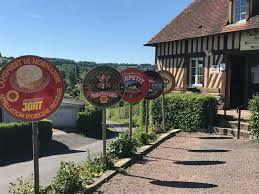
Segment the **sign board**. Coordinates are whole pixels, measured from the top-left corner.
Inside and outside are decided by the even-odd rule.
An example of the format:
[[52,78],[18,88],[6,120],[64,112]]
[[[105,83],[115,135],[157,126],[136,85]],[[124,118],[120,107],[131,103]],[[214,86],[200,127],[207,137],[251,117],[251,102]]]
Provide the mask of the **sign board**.
[[63,79],[59,71],[47,61],[47,60],[37,56],[23,56],[15,59],[11,61],[2,68],[0,74],[0,102],[5,111],[15,118],[19,120],[28,121],[37,121],[46,118],[58,108],[63,99],[64,93],[64,84]]
[[175,87],[175,79],[172,73],[171,73],[167,71],[163,70],[164,71],[160,71],[158,72],[162,78],[164,82],[164,85],[163,94],[167,94],[171,92],[172,92]]
[[149,81],[149,90],[145,98],[147,100],[153,100],[160,96],[163,92],[164,86],[164,82],[161,76],[157,72],[153,71],[144,71],[145,75],[148,77]]
[[99,66],[90,70],[86,75],[83,82],[83,86],[84,94],[87,100],[92,104],[97,107],[102,108],[107,108],[119,102],[123,96],[124,92],[124,83],[123,79],[121,75],[116,69],[106,66]]
[[220,67],[217,63],[216,65],[212,65],[210,68],[210,73],[219,73],[220,71]]
[[144,98],[147,95],[149,86],[149,82],[147,76],[141,71],[137,69],[133,68],[129,68],[122,71],[121,74],[123,77],[125,85],[125,92],[123,98],[126,101],[130,103],[133,103],[138,102]]
[[241,36],[241,40],[240,49],[241,51],[248,50],[259,50],[259,31],[253,30],[255,31],[243,32],[242,32]]

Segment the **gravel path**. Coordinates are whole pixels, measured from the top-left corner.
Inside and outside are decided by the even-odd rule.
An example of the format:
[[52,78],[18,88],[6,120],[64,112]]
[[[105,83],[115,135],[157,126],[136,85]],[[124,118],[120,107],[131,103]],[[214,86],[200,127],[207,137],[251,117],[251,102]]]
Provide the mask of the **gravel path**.
[[165,142],[149,154],[140,162],[134,165],[128,169],[128,175],[124,175],[120,174],[112,178],[111,180],[100,187],[95,193],[103,193],[120,194],[124,193],[137,194],[147,194],[182,193],[186,194],[191,193],[231,193],[236,194],[240,193],[249,194],[259,194],[259,143],[253,142],[249,140],[237,140],[229,137],[225,137],[200,133],[189,134],[185,133],[181,133]]

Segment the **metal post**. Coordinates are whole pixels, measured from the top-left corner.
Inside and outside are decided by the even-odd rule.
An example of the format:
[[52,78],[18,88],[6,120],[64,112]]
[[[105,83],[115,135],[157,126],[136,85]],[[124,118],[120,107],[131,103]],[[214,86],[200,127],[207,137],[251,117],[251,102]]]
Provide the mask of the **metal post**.
[[149,100],[146,100],[146,111],[145,120],[145,124],[146,130],[145,128],[146,133],[148,133],[149,119]]
[[163,132],[167,131],[165,129],[165,101],[164,103],[165,99],[165,95],[163,93],[162,98],[162,118],[163,116],[162,120],[163,118],[162,122],[163,128]]
[[35,194],[39,194],[39,157],[39,140],[38,142],[39,135],[38,126],[38,122],[32,122],[32,135],[33,149],[33,153],[34,169],[34,192]]
[[103,159],[105,164],[106,162],[106,108],[102,109],[102,131],[103,147]]
[[225,118],[227,114],[226,110],[227,111],[225,106],[225,104],[223,108],[224,112],[224,116]]
[[240,139],[240,132],[241,128],[240,124],[241,116],[241,109],[238,109],[238,128],[237,139]]
[[130,103],[129,110],[129,132],[131,140],[132,138],[132,122],[133,124],[132,120],[133,112],[133,107],[132,103]]

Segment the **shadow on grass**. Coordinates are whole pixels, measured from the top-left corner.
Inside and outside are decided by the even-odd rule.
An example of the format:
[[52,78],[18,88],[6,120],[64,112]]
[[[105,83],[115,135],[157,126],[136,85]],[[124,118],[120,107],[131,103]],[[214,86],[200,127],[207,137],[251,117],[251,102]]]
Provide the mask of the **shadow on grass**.
[[135,175],[125,174],[125,176],[133,177],[143,179],[150,180],[150,184],[152,184],[165,187],[183,188],[197,189],[202,188],[204,189],[209,188],[213,188],[218,187],[218,185],[207,183],[194,182],[180,181],[174,181],[160,180],[146,177]]
[[[66,145],[60,142],[53,140],[50,143],[41,147],[39,153],[40,153],[40,157],[44,157],[57,155],[61,155],[75,153],[86,152],[84,151],[76,150],[72,150]],[[18,153],[13,152],[9,153],[1,153],[0,158],[0,167],[2,167],[10,165],[15,163],[19,163],[29,161],[33,160],[32,159],[32,152],[31,148],[28,148],[28,149]]]

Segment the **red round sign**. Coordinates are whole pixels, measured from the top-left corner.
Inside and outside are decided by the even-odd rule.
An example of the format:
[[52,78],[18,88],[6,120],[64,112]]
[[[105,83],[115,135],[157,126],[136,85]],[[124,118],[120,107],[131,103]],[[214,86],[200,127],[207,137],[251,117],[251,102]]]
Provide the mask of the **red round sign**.
[[137,69],[133,68],[129,68],[124,70],[120,73],[122,74],[126,87],[125,85],[125,92],[123,98],[126,101],[132,103],[138,102],[144,98],[147,95],[149,87],[149,82],[147,76],[141,71]]
[[0,72],[0,102],[3,109],[15,118],[19,120],[30,121],[37,121],[48,117],[52,113],[56,110],[62,101],[64,94],[64,82],[60,72],[45,59],[37,56],[23,56],[15,59],[6,64]]

